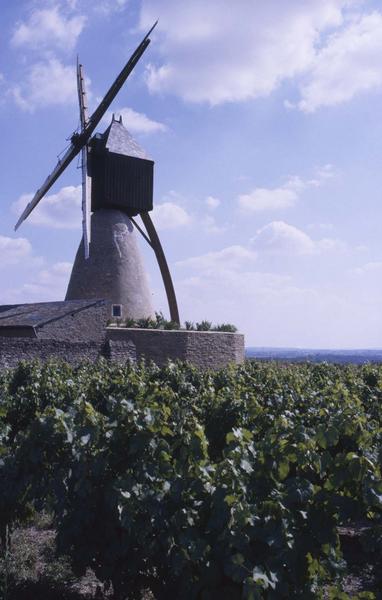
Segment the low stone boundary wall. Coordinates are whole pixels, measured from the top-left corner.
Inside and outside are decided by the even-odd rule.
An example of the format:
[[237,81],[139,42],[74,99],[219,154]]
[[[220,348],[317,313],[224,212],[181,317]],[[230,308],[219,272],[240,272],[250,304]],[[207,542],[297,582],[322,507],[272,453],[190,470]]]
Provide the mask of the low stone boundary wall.
[[96,342],[71,342],[52,340],[45,340],[26,338],[0,338],[0,370],[16,367],[21,360],[29,361],[36,360],[44,361],[50,359],[59,359],[74,365],[87,361],[95,362],[102,354],[103,350],[103,345]]
[[216,369],[222,368],[230,364],[238,364],[244,362],[244,335],[235,333],[217,332],[204,332],[180,330],[164,330],[108,327],[106,336],[111,360],[120,362],[129,358],[139,360],[143,358],[148,361],[152,360],[161,367],[168,359],[188,362],[198,367]]
[[82,342],[28,338],[22,338],[0,337],[0,371],[9,368],[14,368],[21,361],[57,359],[76,365],[85,361],[94,362],[103,357],[113,362],[123,363],[129,360],[134,362],[143,358],[147,361],[153,361],[160,366],[165,364],[168,359],[188,362],[198,367],[216,369],[222,368],[230,364],[238,364],[244,362],[244,336],[239,334],[220,332],[205,332],[166,330],[156,330],[132,328],[117,328],[111,327],[106,329],[106,339],[101,343],[96,341]]

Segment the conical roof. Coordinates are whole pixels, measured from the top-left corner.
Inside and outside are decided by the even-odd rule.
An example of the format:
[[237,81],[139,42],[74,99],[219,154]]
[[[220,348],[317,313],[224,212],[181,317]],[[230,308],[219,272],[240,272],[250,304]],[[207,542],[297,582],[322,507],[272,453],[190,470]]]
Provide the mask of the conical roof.
[[97,143],[111,152],[127,156],[150,160],[146,153],[131,135],[129,132],[124,126],[122,122],[122,117],[117,120],[113,117],[111,124],[103,134],[96,134]]

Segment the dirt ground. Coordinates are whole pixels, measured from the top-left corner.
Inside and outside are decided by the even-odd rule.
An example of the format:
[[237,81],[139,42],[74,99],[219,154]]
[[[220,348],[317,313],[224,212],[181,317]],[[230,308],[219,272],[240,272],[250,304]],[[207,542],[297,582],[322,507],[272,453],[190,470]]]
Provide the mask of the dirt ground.
[[[55,557],[55,533],[48,520],[43,518],[32,527],[16,529],[11,536],[11,546],[6,566],[2,560],[0,576],[4,579],[5,570],[7,574],[7,588],[5,596],[6,600],[67,600],[110,600],[113,592],[104,588],[90,569],[82,579],[74,578],[68,559]],[[371,547],[367,547],[366,540],[370,538],[368,528],[361,523],[339,529],[341,547],[346,565],[345,574],[341,582],[342,591],[352,598],[356,598],[360,592],[374,592],[376,600],[382,600],[382,557]],[[142,600],[155,600],[151,592],[142,590]]]

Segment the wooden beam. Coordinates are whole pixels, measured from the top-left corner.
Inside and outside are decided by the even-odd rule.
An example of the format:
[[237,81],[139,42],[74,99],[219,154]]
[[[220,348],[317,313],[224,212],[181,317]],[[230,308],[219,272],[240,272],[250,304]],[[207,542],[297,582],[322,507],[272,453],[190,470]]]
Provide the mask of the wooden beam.
[[180,321],[178,307],[174,288],[170,272],[166,258],[160,241],[154,225],[148,212],[142,212],[140,215],[149,237],[151,244],[156,256],[161,273],[166,293],[169,306],[170,317],[172,321],[177,322],[180,326]]

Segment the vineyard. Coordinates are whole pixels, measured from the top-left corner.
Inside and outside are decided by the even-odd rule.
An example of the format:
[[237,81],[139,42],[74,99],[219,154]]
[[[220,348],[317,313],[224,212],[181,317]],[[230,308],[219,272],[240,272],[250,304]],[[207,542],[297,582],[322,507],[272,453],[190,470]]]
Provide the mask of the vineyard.
[[372,585],[351,595],[358,598],[381,598],[382,578],[382,366],[346,366],[301,364],[251,363],[214,373],[172,363],[161,369],[153,365],[111,366],[107,362],[74,368],[63,364],[24,364],[0,376],[0,523],[2,546],[0,584],[4,598],[15,598],[15,582],[9,571],[17,571],[17,565],[9,566],[12,532],[36,519],[36,515],[51,515],[57,555],[67,562],[77,578],[91,569],[103,587],[102,595],[118,600],[148,597],[163,600],[345,599],[351,597],[343,588],[349,569],[347,549],[343,542],[347,532],[361,531],[357,558],[369,556]]

